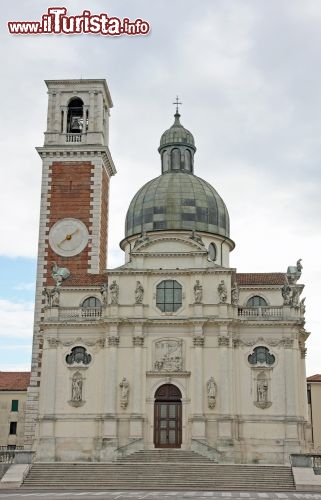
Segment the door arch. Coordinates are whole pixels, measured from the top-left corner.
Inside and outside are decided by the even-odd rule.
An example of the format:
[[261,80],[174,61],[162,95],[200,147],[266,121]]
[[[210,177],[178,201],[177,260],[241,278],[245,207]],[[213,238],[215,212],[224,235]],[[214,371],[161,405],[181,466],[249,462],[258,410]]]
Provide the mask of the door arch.
[[164,384],[158,388],[155,394],[154,411],[154,446],[157,448],[180,448],[182,443],[182,404],[181,400],[182,396],[180,391],[174,384]]

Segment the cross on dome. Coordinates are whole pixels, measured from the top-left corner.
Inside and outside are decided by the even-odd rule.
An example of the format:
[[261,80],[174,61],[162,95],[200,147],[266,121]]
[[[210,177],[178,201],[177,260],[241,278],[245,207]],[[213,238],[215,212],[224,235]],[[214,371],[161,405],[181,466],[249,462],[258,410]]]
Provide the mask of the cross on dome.
[[181,103],[183,102],[179,102],[179,99],[177,95],[175,100],[176,101],[171,104],[176,105],[176,114],[179,114],[179,110],[178,106],[183,104]]

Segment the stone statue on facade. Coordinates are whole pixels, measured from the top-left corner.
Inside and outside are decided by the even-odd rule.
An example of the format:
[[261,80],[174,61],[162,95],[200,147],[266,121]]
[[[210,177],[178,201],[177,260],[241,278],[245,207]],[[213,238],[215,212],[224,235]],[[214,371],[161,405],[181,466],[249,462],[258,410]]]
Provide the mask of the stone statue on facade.
[[194,229],[191,236],[190,237],[190,238],[198,243],[203,246],[204,246],[204,244],[202,238],[198,236],[196,232],[195,231]]
[[52,290],[52,294],[51,303],[52,307],[59,307],[60,299],[60,288],[56,286]]
[[292,288],[291,307],[293,307],[297,309],[299,309],[300,305],[300,295],[302,291],[303,290],[296,286]]
[[216,384],[213,377],[209,377],[211,378],[207,381],[207,392],[208,406],[211,410],[212,409],[215,407],[216,403],[216,397],[217,389]]
[[239,299],[239,289],[237,283],[235,282],[231,291],[231,301],[233,305],[238,305]]
[[79,376],[72,378],[72,398],[71,396],[72,401],[76,402],[80,402],[82,399],[82,388],[83,382],[81,377]]
[[60,297],[60,290],[59,286],[55,286],[54,288],[44,288],[43,293],[46,303],[45,305],[49,307],[59,307]]
[[300,307],[299,305],[300,311],[300,315],[303,316],[304,316],[306,311],[306,307],[305,302],[306,298],[304,297],[300,302]]
[[135,303],[137,304],[141,304],[143,300],[144,293],[144,289],[140,281],[138,281],[136,282],[135,295]]
[[102,301],[104,305],[107,305],[108,297],[108,287],[106,283],[105,283],[101,286],[100,291],[100,292],[102,299]]
[[257,402],[260,403],[266,403],[268,400],[268,383],[266,379],[262,380],[258,380],[257,385]]
[[134,248],[138,246],[140,244],[149,240],[149,236],[148,238],[146,231],[145,231],[141,233],[140,237],[136,240],[134,244]]
[[201,285],[199,280],[196,280],[196,282],[194,286],[194,302],[198,304],[202,302],[202,299],[203,289],[202,285]]
[[291,288],[288,283],[288,281],[286,278],[283,286],[281,290],[282,295],[283,299],[283,304],[286,305],[290,305],[291,303]]
[[224,280],[221,280],[221,281],[218,286],[218,289],[217,287],[220,303],[225,303],[227,299],[227,289]]
[[113,305],[117,305],[118,304],[119,296],[119,286],[116,282],[114,279],[109,287],[111,304]]
[[120,398],[120,404],[123,409],[127,408],[129,399],[129,383],[125,377],[124,377],[119,385],[120,389],[121,389]]

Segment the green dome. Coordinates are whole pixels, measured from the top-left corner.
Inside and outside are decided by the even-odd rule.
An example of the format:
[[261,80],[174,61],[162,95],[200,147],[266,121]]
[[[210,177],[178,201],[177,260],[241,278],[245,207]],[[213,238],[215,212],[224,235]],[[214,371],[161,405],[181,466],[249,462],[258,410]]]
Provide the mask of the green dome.
[[180,122],[180,115],[177,110],[175,116],[174,114],[175,119],[174,124],[167,130],[163,133],[160,140],[160,144],[159,151],[164,147],[170,145],[184,145],[192,147],[192,149],[196,150],[195,145],[194,138],[191,132],[183,127],[183,126]]
[[163,230],[192,230],[211,233],[229,237],[229,217],[227,209],[222,199],[213,187],[202,179],[190,173],[181,172],[167,172],[145,184],[136,194],[130,204],[126,218],[126,237],[145,232]]

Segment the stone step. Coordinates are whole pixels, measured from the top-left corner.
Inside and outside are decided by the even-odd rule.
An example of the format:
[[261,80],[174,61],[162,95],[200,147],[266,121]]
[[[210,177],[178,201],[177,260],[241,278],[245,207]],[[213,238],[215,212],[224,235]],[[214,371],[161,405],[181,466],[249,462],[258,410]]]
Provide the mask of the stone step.
[[199,462],[212,462],[214,461],[197,453],[192,451],[178,450],[141,450],[119,459],[117,461],[154,462]]
[[34,463],[21,488],[30,489],[34,488],[43,489],[91,489],[95,490],[104,489],[144,489],[149,490],[154,489],[205,490],[294,491],[294,486],[292,473],[290,467],[277,466],[231,465],[198,462],[185,464],[179,463],[146,463],[120,461],[112,463]]

